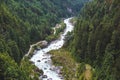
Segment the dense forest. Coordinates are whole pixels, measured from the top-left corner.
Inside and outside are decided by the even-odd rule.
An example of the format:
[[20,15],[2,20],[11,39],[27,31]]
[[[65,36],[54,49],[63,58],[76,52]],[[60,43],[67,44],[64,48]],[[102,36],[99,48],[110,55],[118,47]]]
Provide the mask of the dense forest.
[[49,35],[52,34],[51,31],[51,27],[54,27],[56,23],[59,23],[60,19],[63,18],[72,16],[77,14],[80,10],[83,5],[83,3],[87,1],[87,0],[63,0],[0,0],[0,79],[3,80],[30,80],[34,78],[34,80],[37,80],[36,75],[35,77],[31,76],[31,75],[35,74],[33,70],[30,70],[35,68],[33,65],[29,66],[30,62],[26,59],[25,58],[22,62],[21,60],[23,57],[27,52],[29,48],[29,45],[33,43],[38,41],[43,40]]
[[[120,78],[120,1],[118,0],[93,0],[86,4],[82,9],[76,23],[74,32],[67,36],[69,37],[68,42],[70,43],[67,43],[69,49],[74,57],[78,62],[82,62],[88,64],[89,64],[93,67],[94,71],[94,72],[93,76],[91,80],[119,80]],[[81,70],[79,70],[78,73],[81,74]],[[82,80],[84,79],[79,79]],[[72,34],[72,38],[71,36]]]
[[[76,72],[78,74],[74,77],[78,80],[85,80],[81,75],[84,71],[84,65],[87,64],[91,65],[93,71],[92,72],[92,78],[89,80],[119,80],[120,78],[120,1],[118,0],[0,0],[0,79],[3,80],[39,80],[38,78],[42,72],[42,71],[37,69],[34,65],[31,65],[31,63],[28,58],[21,59],[23,58],[23,57],[27,52],[29,48],[30,44],[46,39],[48,36],[52,34],[52,27],[54,27],[56,23],[59,23],[63,17],[64,18],[69,17],[77,15],[77,20],[75,24],[75,28],[73,32],[68,34],[66,37],[66,43],[64,46],[66,54],[64,54],[64,50],[60,53],[58,55],[62,53],[66,60],[66,58],[70,57],[69,52],[73,55],[71,56],[77,61],[71,60],[71,61],[82,64],[76,67],[78,67],[78,68]],[[73,76],[67,76],[68,80]],[[71,69],[72,67],[73,66],[68,67]],[[75,75],[72,72],[71,75]],[[63,62],[61,59],[60,57],[60,61]],[[85,5],[83,3],[87,2]],[[71,73],[65,73],[67,74],[65,75],[69,74]],[[65,57],[67,55],[69,55],[69,56]],[[72,63],[68,61],[70,65],[70,63]],[[71,64],[72,65],[74,66],[74,64]],[[65,66],[67,66],[66,63]],[[67,51],[68,48],[68,53]]]

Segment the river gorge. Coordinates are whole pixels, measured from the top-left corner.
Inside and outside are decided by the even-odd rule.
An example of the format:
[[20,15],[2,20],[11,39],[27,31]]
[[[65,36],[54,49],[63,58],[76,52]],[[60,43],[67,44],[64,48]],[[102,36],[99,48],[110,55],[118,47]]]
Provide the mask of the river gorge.
[[64,22],[66,25],[66,27],[64,31],[57,40],[53,41],[46,47],[37,51],[36,54],[34,54],[30,60],[33,62],[34,62],[35,66],[36,66],[43,71],[43,76],[40,76],[40,79],[45,80],[64,80],[64,77],[62,75],[60,70],[62,69],[62,66],[54,66],[52,63],[51,56],[53,56],[48,53],[52,50],[56,50],[59,49],[64,45],[65,41],[64,42],[65,37],[67,34],[67,33],[72,31],[74,27],[70,21],[72,18],[67,18],[69,19],[65,19]]

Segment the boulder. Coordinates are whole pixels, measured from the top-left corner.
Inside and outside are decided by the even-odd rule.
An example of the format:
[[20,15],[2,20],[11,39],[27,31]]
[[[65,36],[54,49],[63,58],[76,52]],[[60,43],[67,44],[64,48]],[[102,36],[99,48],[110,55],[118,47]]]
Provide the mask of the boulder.
[[42,62],[39,60],[37,60],[37,62]]
[[44,62],[47,63],[47,61]]
[[54,80],[52,78],[48,78],[50,79],[46,79],[49,80]]
[[47,75],[43,75],[42,78],[47,78]]

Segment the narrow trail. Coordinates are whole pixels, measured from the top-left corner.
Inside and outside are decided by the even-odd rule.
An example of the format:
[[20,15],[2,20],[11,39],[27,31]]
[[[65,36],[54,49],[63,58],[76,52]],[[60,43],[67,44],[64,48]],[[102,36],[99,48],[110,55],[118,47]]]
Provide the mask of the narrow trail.
[[47,41],[43,40],[45,41],[40,41],[34,44],[30,45],[30,47],[28,53],[24,56],[28,56],[32,50],[33,47],[38,45],[41,44],[47,43]]

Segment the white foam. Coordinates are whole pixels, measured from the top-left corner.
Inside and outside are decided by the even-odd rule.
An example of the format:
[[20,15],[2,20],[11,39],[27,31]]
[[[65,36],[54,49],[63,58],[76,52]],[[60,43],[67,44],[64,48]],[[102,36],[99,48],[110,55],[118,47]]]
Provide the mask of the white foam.
[[46,54],[46,53],[52,50],[56,50],[61,48],[63,46],[64,42],[65,36],[67,33],[72,31],[74,26],[68,21],[72,18],[67,18],[69,19],[65,19],[64,22],[66,24],[66,28],[63,34],[61,34],[60,38],[58,40],[52,41],[50,45],[45,48],[38,51],[37,52],[34,56],[33,54],[33,57],[29,60],[33,61],[38,68],[43,70],[45,76],[46,74],[47,76],[47,78],[42,78],[42,80],[49,80],[51,78],[53,80],[63,80],[63,78],[57,71],[53,70],[51,70],[55,67],[53,65],[50,57],[52,56],[48,54]]

